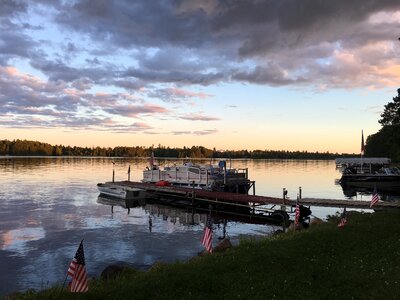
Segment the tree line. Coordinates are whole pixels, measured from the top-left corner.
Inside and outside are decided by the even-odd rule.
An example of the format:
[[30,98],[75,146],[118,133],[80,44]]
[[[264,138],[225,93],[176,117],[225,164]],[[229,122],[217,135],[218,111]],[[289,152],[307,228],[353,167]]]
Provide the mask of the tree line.
[[382,125],[382,128],[376,133],[369,136],[366,141],[365,151],[365,155],[371,157],[388,157],[394,162],[400,162],[400,89],[397,90],[398,96],[393,97],[393,101],[385,105],[383,113],[381,114],[381,118],[378,122]]
[[198,158],[255,159],[333,159],[339,157],[354,156],[354,155],[325,152],[292,151],[276,150],[223,150],[209,149],[202,146],[197,146],[178,148],[172,148],[159,145],[156,147],[146,147],[140,146],[128,147],[120,146],[112,148],[110,147],[82,147],[57,145],[53,145],[36,141],[22,140],[0,140],[0,155],[19,156],[76,156],[99,157],[149,157],[153,152],[155,157],[168,158]]

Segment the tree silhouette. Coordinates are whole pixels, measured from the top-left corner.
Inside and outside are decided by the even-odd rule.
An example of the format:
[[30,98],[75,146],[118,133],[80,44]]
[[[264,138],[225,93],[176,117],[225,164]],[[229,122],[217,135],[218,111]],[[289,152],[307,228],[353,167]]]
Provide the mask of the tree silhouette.
[[393,125],[400,124],[400,89],[397,90],[398,94],[397,96],[393,98],[393,102],[390,102],[384,106],[384,111],[381,115],[381,120],[380,118],[379,123],[383,126]]

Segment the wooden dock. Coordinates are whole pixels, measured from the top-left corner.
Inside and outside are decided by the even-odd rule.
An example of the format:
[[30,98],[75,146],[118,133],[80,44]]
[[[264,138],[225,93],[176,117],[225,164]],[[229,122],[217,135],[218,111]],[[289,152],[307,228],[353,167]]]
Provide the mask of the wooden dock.
[[[192,201],[206,201],[212,203],[243,205],[257,207],[265,205],[275,205],[292,207],[296,205],[296,200],[256,195],[238,194],[233,193],[209,191],[184,187],[168,186],[159,186],[149,183],[126,181],[120,181],[116,182],[108,182],[106,183],[121,186],[140,188],[157,197],[164,196],[192,199]],[[341,208],[345,207],[349,208],[370,209],[370,201],[331,199],[302,198],[299,203],[306,206],[336,207]],[[373,209],[400,208],[400,202],[388,202],[381,201],[374,205]]]

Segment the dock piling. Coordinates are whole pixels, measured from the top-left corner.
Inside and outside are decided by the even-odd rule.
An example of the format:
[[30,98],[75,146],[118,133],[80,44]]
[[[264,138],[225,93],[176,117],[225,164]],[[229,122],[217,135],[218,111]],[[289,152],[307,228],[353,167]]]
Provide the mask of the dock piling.
[[283,188],[283,204],[285,205],[286,204],[286,200],[288,191],[287,192],[286,188]]
[[195,181],[193,181],[192,184],[192,206],[194,209],[195,197]]
[[116,162],[112,161],[113,167],[112,182],[115,182],[115,163]]

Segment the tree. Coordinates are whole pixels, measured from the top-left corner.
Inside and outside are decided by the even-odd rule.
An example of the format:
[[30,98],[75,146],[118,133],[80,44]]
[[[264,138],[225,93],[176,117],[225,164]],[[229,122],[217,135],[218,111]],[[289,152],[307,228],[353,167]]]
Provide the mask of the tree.
[[366,151],[365,155],[368,157],[388,157],[392,159],[395,163],[400,161],[400,124],[394,124],[396,125],[384,126],[376,133],[368,136],[366,143]]
[[398,94],[397,96],[393,98],[393,102],[390,102],[384,106],[384,111],[381,115],[381,120],[380,118],[379,123],[383,126],[393,125],[400,124],[400,89],[397,90]]

